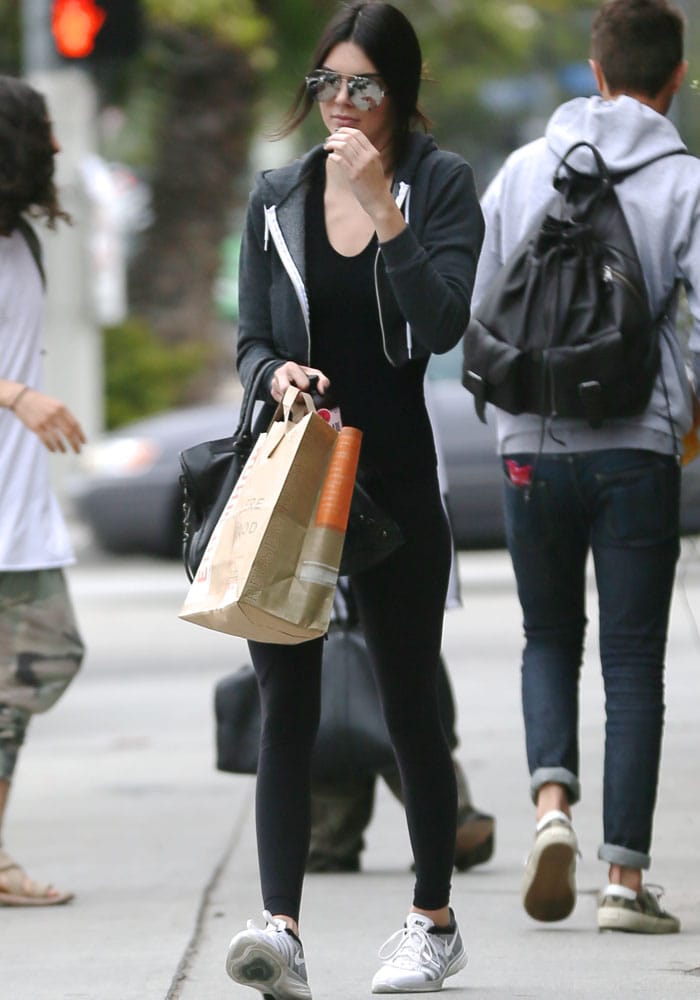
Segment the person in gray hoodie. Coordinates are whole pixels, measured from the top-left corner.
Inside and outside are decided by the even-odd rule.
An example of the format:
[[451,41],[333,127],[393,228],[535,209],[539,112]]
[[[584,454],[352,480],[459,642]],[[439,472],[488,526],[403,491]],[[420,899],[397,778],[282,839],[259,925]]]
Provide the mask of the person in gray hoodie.
[[[324,30],[287,125],[289,133],[317,106],[326,138],[298,162],[260,175],[250,199],[240,255],[238,365],[244,384],[263,371],[262,398],[279,403],[290,384],[306,391],[313,375],[322,396],[332,392],[345,424],[362,430],[361,477],[368,494],[400,525],[404,543],[380,562],[353,573],[352,585],[398,763],[417,878],[408,917],[380,951],[382,963],[371,984],[374,993],[436,991],[467,963],[464,946],[449,902],[457,823],[455,771],[440,716],[437,681],[452,545],[438,478],[436,450],[424,397],[424,373],[431,353],[443,353],[458,344],[467,323],[483,224],[471,168],[460,156],[437,148],[417,103],[423,60],[411,22],[394,6],[373,0],[344,3]],[[231,939],[226,966],[231,978],[277,1000],[311,998],[299,930],[301,894],[309,842],[311,753],[319,719],[323,639],[292,646],[249,643],[261,695],[262,727],[256,791],[256,822],[265,929],[250,925]]]
[[[684,284],[693,321],[689,349],[696,371],[700,348],[700,163],[688,153],[667,113],[685,75],[682,15],[663,0],[611,0],[598,10],[591,32],[591,64],[601,96],[574,99],[555,110],[542,137],[512,153],[481,199],[487,230],[473,301],[478,305],[497,271],[553,195],[552,178],[562,156],[581,139],[597,146],[612,174],[634,171],[615,185],[640,258],[653,315],[659,317],[662,364],[648,406],[636,416],[607,420],[596,430],[585,420],[553,417],[544,427],[541,416],[496,412],[499,451],[502,457],[507,538],[523,614],[525,641],[522,664],[522,694],[531,795],[536,807],[536,834],[524,876],[523,903],[532,918],[545,921],[565,919],[575,905],[575,868],[578,844],[571,820],[572,806],[579,800],[578,695],[585,626],[585,566],[592,552],[599,600],[600,654],[606,697],[603,840],[597,856],[610,867],[597,914],[600,929],[657,933],[678,932],[680,922],[660,906],[659,894],[643,884],[642,872],[648,869],[664,719],[664,659],[669,611],[679,546],[680,443],[691,424],[693,395],[675,322],[677,287]],[[590,152],[576,151],[573,166],[592,173]]]

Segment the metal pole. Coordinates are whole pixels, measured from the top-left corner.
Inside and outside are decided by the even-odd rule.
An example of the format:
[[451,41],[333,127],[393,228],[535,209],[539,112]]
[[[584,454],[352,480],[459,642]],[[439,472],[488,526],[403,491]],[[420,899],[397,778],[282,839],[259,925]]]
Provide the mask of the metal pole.
[[59,58],[53,45],[50,25],[52,0],[22,0],[21,14],[22,20],[22,59],[23,73],[26,75],[51,69],[59,65]]

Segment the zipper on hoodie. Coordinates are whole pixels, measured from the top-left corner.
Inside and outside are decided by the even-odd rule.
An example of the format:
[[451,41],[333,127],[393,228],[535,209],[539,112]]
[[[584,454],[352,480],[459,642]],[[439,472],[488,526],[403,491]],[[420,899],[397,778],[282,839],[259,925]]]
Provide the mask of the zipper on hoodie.
[[[374,263],[374,273],[375,295],[377,303],[379,320],[384,354],[390,364],[395,367],[395,363],[388,353],[378,282],[378,266],[382,248],[378,247]],[[410,185],[401,180],[395,199],[395,203],[400,210],[404,208],[404,216],[407,226],[410,222]],[[409,323],[406,323],[406,339],[407,353],[410,360],[413,355],[412,331]]]
[[303,280],[289,250],[280,227],[276,212],[276,205],[265,207],[265,225],[264,248],[267,252],[270,235],[285,270],[289,277],[300,305],[305,326],[307,341],[307,353],[306,364],[310,364],[311,349],[310,310],[307,293]]

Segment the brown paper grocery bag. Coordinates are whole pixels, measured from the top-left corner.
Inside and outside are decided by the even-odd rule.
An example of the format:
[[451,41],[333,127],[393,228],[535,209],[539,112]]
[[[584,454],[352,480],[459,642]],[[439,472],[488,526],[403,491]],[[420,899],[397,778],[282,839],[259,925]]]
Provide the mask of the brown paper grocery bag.
[[323,635],[328,630],[362,434],[352,427],[336,431],[315,412],[311,397],[291,387],[266,432],[260,436],[217,525],[180,612],[181,618],[219,631],[259,641],[294,644]]

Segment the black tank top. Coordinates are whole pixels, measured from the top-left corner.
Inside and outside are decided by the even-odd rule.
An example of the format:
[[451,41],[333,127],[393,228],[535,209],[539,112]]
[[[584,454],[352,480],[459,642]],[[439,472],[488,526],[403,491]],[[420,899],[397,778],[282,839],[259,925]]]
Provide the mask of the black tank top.
[[362,429],[361,467],[369,472],[376,471],[411,478],[436,465],[436,458],[431,427],[424,401],[423,384],[427,360],[411,361],[400,368],[392,366],[384,354],[374,278],[374,265],[378,249],[376,235],[359,255],[346,257],[331,247],[326,231],[324,208],[325,164],[323,159],[312,179],[306,207],[306,264],[311,326],[311,364],[320,369],[330,378],[333,397],[340,409],[343,423]]

